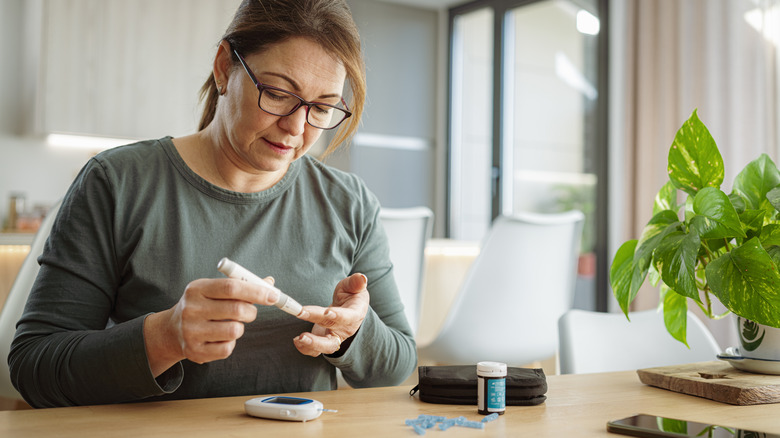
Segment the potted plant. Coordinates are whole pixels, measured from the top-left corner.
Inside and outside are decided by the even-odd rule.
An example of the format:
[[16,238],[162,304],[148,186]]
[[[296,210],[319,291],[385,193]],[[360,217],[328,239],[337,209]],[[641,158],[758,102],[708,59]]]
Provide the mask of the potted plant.
[[[747,320],[770,327],[780,327],[780,201],[780,170],[765,153],[750,163],[735,177],[731,191],[728,195],[720,188],[724,178],[724,163],[714,139],[695,111],[677,132],[668,154],[668,181],[656,195],[652,216],[639,239],[626,241],[616,253],[610,271],[610,281],[614,295],[627,318],[630,305],[646,278],[654,285],[659,285],[666,329],[674,338],[687,345],[686,336],[687,313],[689,300],[697,304],[708,318],[721,318],[731,312]],[[719,300],[728,311],[717,315],[712,308],[713,299]],[[747,330],[758,330],[752,325]]]

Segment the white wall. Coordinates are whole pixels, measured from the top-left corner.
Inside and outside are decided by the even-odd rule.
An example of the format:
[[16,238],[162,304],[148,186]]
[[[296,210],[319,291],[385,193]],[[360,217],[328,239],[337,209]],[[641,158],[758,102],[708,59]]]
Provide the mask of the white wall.
[[346,168],[363,178],[385,207],[397,208],[419,206],[427,206],[435,210],[436,154],[445,147],[437,130],[440,74],[445,78],[444,72],[439,71],[439,49],[447,44],[439,42],[438,11],[376,1],[350,0],[350,5],[361,34],[367,69],[368,97],[362,125],[344,162]]
[[8,211],[8,199],[12,193],[21,193],[25,195],[27,208],[31,208],[37,205],[49,206],[62,197],[76,175],[92,154],[91,152],[56,149],[49,146],[43,141],[32,138],[9,136],[2,136],[0,140],[0,198],[3,202],[0,206],[0,215],[5,218]]

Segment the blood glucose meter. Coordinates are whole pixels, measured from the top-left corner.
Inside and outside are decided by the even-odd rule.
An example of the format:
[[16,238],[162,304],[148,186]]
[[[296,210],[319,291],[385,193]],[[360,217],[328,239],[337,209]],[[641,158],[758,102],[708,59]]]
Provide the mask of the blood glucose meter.
[[245,402],[245,410],[247,414],[257,417],[282,420],[295,421],[306,421],[318,418],[323,411],[323,405],[321,402],[311,399],[283,396],[270,396],[250,399]]

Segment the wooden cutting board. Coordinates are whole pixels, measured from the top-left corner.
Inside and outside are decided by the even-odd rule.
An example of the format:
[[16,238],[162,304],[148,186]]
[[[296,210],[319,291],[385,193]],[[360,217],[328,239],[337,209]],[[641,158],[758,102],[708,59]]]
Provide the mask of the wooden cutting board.
[[722,361],[714,361],[641,369],[637,370],[641,382],[645,384],[726,403],[737,405],[748,405],[772,403],[780,403],[780,375],[768,375],[751,373],[735,369],[729,363]]

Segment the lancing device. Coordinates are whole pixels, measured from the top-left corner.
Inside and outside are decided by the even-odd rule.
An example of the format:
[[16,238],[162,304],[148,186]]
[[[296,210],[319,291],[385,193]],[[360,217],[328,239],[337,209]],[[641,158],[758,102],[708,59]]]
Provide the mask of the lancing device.
[[226,258],[222,258],[219,262],[217,268],[219,271],[228,277],[245,281],[277,291],[279,294],[279,300],[273,305],[288,313],[297,317],[302,313],[302,305],[284,293],[280,290],[237,263]]

